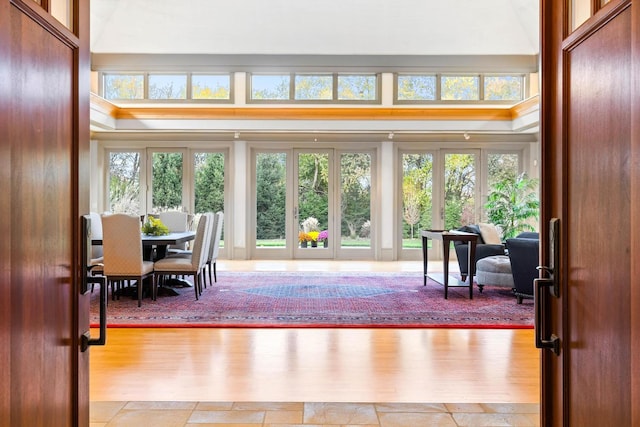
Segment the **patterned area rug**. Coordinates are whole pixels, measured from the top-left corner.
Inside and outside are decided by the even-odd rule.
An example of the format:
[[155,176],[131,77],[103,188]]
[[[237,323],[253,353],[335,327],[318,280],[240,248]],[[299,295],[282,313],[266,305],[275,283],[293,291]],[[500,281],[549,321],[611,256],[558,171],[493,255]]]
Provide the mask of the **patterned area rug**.
[[[424,287],[420,273],[324,273],[220,272],[217,283],[206,288],[197,302],[193,288],[174,288],[178,296],[159,296],[155,302],[146,297],[138,309],[136,300],[124,296],[114,301],[109,299],[107,310],[107,322],[110,327],[371,327],[438,328],[532,328],[534,313],[532,300],[525,300],[520,306],[510,290],[486,285],[482,294],[475,287],[473,300],[468,300],[468,288],[449,288],[449,298],[445,301],[443,287],[430,279]],[[91,326],[98,325],[98,291],[91,296]]]

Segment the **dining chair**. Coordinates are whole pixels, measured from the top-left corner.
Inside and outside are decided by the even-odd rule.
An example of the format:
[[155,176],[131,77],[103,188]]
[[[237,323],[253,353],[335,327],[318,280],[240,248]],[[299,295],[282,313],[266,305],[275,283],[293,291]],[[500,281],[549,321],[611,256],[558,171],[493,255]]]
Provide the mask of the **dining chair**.
[[154,295],[156,286],[154,273],[154,263],[150,261],[144,261],[139,216],[133,216],[124,214],[102,215],[104,262],[104,274],[112,285],[112,294],[115,290],[113,285],[125,280],[137,280],[138,307],[141,306],[143,292],[144,280],[150,277],[152,281],[152,295]]
[[[217,216],[212,213],[203,213],[200,217],[207,215],[209,217],[205,239],[205,243],[206,247],[203,248],[202,253],[205,257],[205,261],[202,270],[203,277],[202,285],[206,290],[207,284],[207,277],[206,273],[210,252],[211,254],[211,246],[213,243],[213,236],[216,226]],[[192,250],[176,251],[169,256],[174,257],[190,258],[192,254]],[[211,279],[208,280],[211,282]]]
[[[163,224],[168,228],[170,232],[183,232],[189,230],[189,216],[186,212],[174,211],[167,211],[158,213],[158,217]],[[166,252],[174,252],[186,250],[188,244],[184,243],[179,245],[169,245]]]
[[[202,269],[206,262],[206,256],[208,247],[207,243],[207,239],[212,220],[211,214],[203,214],[199,219],[193,246],[193,250],[189,256],[185,254],[181,255],[171,255],[155,262],[154,269],[154,282],[161,286],[165,277],[173,275],[193,276],[193,283],[196,299],[197,301],[202,292]],[[156,298],[157,292],[157,287],[154,287],[154,299]]]
[[[92,276],[99,276],[103,275],[103,245],[91,245],[91,257],[89,263],[89,271]],[[96,212],[90,212],[89,216],[91,222],[91,226],[90,230],[92,239],[102,239],[103,237],[102,222],[100,214]],[[92,283],[91,290],[93,293],[94,287],[94,283]]]
[[211,280],[211,273],[213,269],[213,276],[214,282],[217,282],[216,262],[219,252],[219,247],[223,228],[224,218],[224,214],[222,211],[218,211],[215,215],[213,231],[211,234],[212,238],[211,244],[209,249],[208,258],[206,264],[208,271],[209,279],[209,283],[213,286],[213,282]]

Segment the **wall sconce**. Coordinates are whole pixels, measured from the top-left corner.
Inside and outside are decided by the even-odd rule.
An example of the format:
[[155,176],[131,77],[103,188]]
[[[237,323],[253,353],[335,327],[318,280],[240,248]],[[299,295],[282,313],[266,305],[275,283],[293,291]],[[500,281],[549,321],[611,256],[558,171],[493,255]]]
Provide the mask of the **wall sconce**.
[[469,140],[471,137],[466,131],[463,135],[463,136],[465,140]]
[[240,132],[237,132],[237,130],[234,134],[234,139],[238,139],[240,136]]
[[394,138],[394,134],[393,132],[389,132],[388,137],[389,140],[392,140]]

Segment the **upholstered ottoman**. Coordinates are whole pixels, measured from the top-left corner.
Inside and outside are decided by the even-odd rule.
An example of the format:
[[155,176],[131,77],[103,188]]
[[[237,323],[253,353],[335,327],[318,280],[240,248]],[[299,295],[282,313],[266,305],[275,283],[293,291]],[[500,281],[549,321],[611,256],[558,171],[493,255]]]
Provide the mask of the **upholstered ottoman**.
[[482,292],[484,285],[489,285],[502,286],[510,288],[514,288],[514,284],[509,257],[504,255],[498,255],[479,259],[476,264],[476,282],[478,285],[479,291]]

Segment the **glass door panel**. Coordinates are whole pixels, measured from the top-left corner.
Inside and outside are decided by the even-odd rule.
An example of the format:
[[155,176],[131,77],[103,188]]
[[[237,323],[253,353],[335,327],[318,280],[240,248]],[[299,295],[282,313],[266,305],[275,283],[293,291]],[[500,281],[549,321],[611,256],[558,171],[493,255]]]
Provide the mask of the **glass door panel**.
[[185,156],[183,151],[151,151],[151,187],[150,202],[148,205],[151,208],[149,213],[155,213],[172,210],[186,210],[182,207],[186,205],[183,199],[184,187],[183,173]]
[[371,174],[372,158],[370,153],[341,153],[340,158],[340,216],[341,220],[340,241],[340,248],[361,249],[371,249],[372,226],[371,221],[371,188],[372,178]]
[[256,192],[255,219],[255,247],[269,249],[287,249],[287,243],[286,239],[287,235],[286,213],[287,197],[287,152],[258,152],[255,157],[255,188]]
[[[195,152],[193,155],[193,161],[194,215],[196,220],[202,213],[224,211],[225,199],[225,154],[221,152]],[[224,226],[220,243],[220,249],[224,249]]]
[[143,213],[141,187],[141,165],[142,153],[138,151],[112,151],[108,153],[108,189],[106,210],[115,213],[124,213],[132,215],[139,215]]
[[477,222],[478,214],[477,210],[476,165],[478,156],[474,153],[460,153],[445,153],[444,158],[444,207],[443,211],[444,227],[446,230],[458,228],[463,225],[472,224]]
[[519,173],[520,169],[520,155],[517,153],[489,153],[487,156],[487,179],[488,193],[491,193],[496,183],[506,180],[515,180]]
[[433,153],[404,153],[402,157],[402,249],[421,249],[421,230],[433,228]]
[[295,188],[294,212],[298,222],[295,226],[295,233],[298,237],[298,244],[295,252],[296,257],[307,258],[315,258],[324,251],[322,255],[326,257],[326,252],[323,239],[329,229],[329,215],[331,208],[330,188],[331,158],[329,151],[294,150],[296,160],[294,172]]

